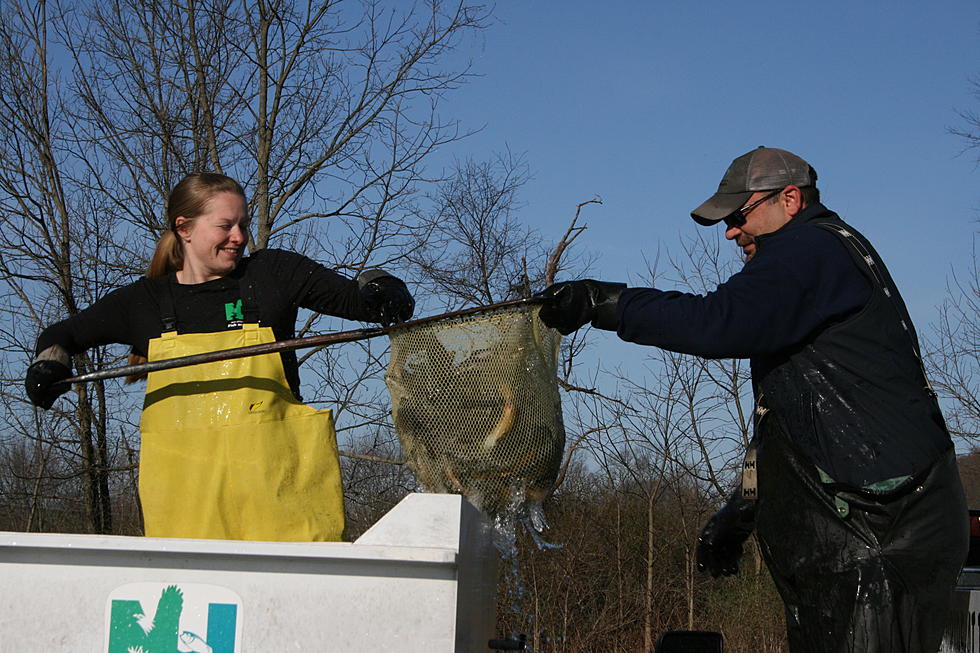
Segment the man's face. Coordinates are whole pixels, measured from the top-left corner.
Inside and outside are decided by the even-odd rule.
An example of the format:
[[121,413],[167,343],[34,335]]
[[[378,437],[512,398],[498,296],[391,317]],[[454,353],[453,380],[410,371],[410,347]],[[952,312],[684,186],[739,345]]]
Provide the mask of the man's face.
[[775,198],[760,202],[753,207],[752,204],[768,196],[772,191],[755,192],[748,199],[742,207],[752,207],[748,212],[743,209],[745,223],[739,226],[727,226],[725,233],[726,239],[735,241],[742,250],[744,260],[748,261],[756,254],[757,246],[755,241],[756,237],[776,231],[787,223],[795,213],[791,213],[786,206],[785,189]]

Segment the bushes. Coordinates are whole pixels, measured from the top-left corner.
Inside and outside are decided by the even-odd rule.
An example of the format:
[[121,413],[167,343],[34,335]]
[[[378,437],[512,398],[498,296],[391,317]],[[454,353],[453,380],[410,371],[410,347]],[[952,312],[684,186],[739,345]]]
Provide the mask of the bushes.
[[[607,476],[579,469],[545,507],[552,526],[543,536],[549,541],[563,546],[560,550],[538,548],[526,533],[518,538],[518,558],[503,565],[498,593],[498,634],[527,633],[530,650],[542,652],[632,652],[650,650],[660,632],[673,629],[720,630],[726,637],[726,651],[771,652],[786,650],[782,604],[765,568],[758,574],[748,552],[740,575],[717,580],[694,570],[693,547],[702,521],[691,519],[693,495],[662,494],[650,512],[643,488],[631,483],[610,483]],[[649,584],[647,580],[648,542],[653,553]],[[648,514],[655,516],[648,532]]]

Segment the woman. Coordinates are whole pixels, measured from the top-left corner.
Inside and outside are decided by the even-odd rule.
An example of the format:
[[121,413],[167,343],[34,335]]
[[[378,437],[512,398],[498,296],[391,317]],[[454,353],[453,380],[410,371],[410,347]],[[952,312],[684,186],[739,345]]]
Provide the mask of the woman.
[[[154,372],[149,375],[141,423],[140,494],[147,536],[294,541],[340,540],[344,522],[338,458],[331,411],[307,407],[300,402],[298,366],[294,351]],[[345,318],[386,324],[411,318],[415,304],[404,283],[380,270],[371,270],[354,282],[296,253],[266,249],[242,258],[248,238],[248,208],[243,188],[228,176],[211,173],[194,173],[184,178],[171,192],[167,209],[169,228],[158,243],[146,277],[112,292],[87,309],[44,330],[38,340],[35,361],[29,368],[25,382],[32,403],[46,409],[69,387],[58,382],[71,375],[70,357],[92,347],[116,342],[129,345],[136,356],[157,360],[293,338],[298,307]]]

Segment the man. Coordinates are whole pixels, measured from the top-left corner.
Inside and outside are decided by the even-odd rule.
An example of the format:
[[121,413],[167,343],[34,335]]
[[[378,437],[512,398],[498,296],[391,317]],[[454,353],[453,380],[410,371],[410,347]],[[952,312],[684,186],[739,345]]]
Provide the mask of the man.
[[698,566],[715,576],[736,573],[743,541],[755,530],[762,552],[784,602],[791,651],[936,651],[940,644],[951,591],[967,550],[967,511],[950,438],[921,363],[917,339],[904,303],[886,268],[868,241],[820,203],[816,171],[800,157],[781,149],[761,147],[733,160],[715,194],[690,214],[701,225],[725,224],[725,236],[742,248],[746,265],[716,290],[703,296],[587,280],[558,283],[547,289],[540,319],[565,335],[590,322],[597,328],[615,330],[623,340],[711,358],[750,358],[756,406],[755,436],[746,459],[748,468],[757,463],[758,487],[740,484],[730,500],[704,527],[697,550]]

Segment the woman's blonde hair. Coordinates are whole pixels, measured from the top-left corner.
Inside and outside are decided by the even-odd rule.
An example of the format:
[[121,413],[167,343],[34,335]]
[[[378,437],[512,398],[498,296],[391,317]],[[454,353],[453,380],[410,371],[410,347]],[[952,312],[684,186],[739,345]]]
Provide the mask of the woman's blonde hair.
[[[188,221],[181,226],[191,224],[198,217],[206,211],[208,202],[218,193],[227,192],[235,193],[246,199],[245,191],[237,181],[224,175],[210,172],[196,172],[187,175],[172,189],[167,202],[167,231],[159,238],[146,272],[147,277],[159,277],[182,269],[184,258],[183,242],[178,236],[176,223],[177,217],[183,217]],[[147,363],[146,357],[131,353],[129,357],[129,365]],[[131,383],[146,378],[146,374],[127,377],[126,382]]]
[[177,234],[176,219],[182,216],[191,223],[206,210],[208,202],[218,193],[231,192],[246,198],[245,191],[237,181],[222,174],[207,172],[196,172],[185,176],[171,191],[167,204],[167,230],[158,241],[146,273],[146,277],[158,277],[183,269],[183,244]]

